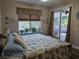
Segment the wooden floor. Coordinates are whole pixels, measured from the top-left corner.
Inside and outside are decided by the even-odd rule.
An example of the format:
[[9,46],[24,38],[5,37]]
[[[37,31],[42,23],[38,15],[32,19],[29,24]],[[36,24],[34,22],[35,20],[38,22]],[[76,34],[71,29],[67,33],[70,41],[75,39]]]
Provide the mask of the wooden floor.
[[72,51],[71,59],[79,59],[79,50],[78,50],[74,48],[71,49]]

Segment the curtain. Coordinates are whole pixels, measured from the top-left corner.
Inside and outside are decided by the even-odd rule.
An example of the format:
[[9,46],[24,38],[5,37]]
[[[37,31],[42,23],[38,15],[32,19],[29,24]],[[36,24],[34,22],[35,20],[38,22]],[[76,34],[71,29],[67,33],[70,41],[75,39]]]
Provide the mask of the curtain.
[[54,12],[51,12],[50,18],[49,29],[49,35],[52,36],[53,36],[53,29],[54,17]]
[[71,11],[72,7],[70,7],[69,16],[68,25],[67,30],[66,37],[65,41],[68,42],[70,42],[70,34],[71,22]]

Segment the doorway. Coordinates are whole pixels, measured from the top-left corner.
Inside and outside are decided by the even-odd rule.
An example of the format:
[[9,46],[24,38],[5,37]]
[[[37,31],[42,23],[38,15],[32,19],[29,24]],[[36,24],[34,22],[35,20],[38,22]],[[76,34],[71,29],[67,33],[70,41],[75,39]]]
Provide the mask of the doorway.
[[70,8],[68,8],[63,11],[58,11],[54,12],[54,22],[53,26],[54,24],[53,29],[53,36],[58,38],[62,41],[65,41],[67,30],[68,23],[69,17],[69,12]]

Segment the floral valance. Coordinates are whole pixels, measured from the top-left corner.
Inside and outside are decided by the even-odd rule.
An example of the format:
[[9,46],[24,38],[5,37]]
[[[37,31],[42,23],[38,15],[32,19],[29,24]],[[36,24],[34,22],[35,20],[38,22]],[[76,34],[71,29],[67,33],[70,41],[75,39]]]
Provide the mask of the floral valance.
[[42,15],[42,11],[40,10],[34,9],[22,8],[18,7],[16,8],[16,12],[17,14],[19,19],[22,20],[27,20],[25,19],[30,20],[28,19],[33,20],[35,21],[36,19],[38,21],[39,20],[41,15]]
[[42,15],[42,11],[37,9],[33,9],[23,8],[18,7],[16,8],[16,12],[19,16],[20,14],[23,15],[32,14],[36,15],[40,15],[41,16]]

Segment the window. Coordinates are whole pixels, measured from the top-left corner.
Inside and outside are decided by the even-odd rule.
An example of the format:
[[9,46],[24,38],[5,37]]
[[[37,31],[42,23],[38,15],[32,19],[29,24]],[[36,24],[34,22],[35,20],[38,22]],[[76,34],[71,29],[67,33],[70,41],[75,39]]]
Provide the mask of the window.
[[19,21],[19,30],[25,30],[27,27],[29,30],[30,26],[30,22],[28,21]]
[[41,22],[39,21],[17,21],[19,22],[18,26],[19,24],[19,30],[20,34],[22,34],[33,33],[40,32]]
[[41,24],[40,19],[40,18],[42,14],[42,10],[34,9],[25,8],[21,8],[17,7],[16,9],[16,13],[18,16],[19,28],[19,32],[23,34],[29,33],[30,32],[35,33],[36,32],[40,32],[40,26],[41,28],[40,22]]
[[39,32],[41,26],[41,22],[39,21],[31,21],[31,26],[32,28],[36,28],[38,31]]

